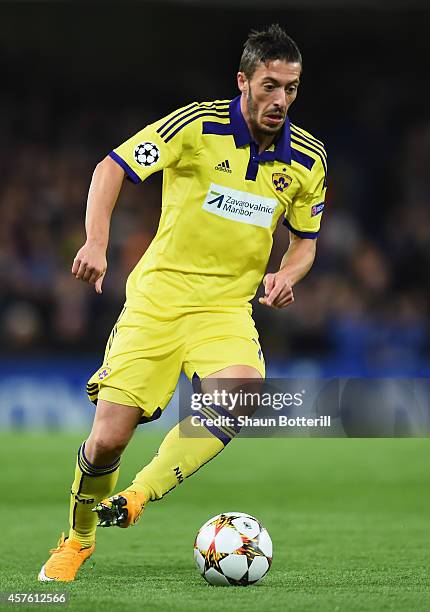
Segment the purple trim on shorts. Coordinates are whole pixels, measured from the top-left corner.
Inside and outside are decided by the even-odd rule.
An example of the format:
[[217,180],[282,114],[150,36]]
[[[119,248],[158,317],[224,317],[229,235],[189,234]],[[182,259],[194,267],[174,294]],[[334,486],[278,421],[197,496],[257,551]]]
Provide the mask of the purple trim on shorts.
[[191,382],[193,390],[196,393],[201,393],[201,380],[196,371],[193,373]]
[[157,408],[150,417],[143,417],[139,420],[139,424],[143,424],[154,421],[161,417],[162,411],[161,407],[157,407]]

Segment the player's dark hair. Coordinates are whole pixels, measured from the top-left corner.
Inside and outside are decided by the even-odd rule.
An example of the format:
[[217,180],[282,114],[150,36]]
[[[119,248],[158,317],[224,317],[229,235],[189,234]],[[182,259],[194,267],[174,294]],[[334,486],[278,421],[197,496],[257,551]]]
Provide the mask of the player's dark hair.
[[272,24],[266,31],[259,31],[253,30],[249,33],[248,38],[244,45],[244,49],[240,60],[239,71],[244,72],[248,80],[251,79],[256,69],[261,62],[266,63],[271,60],[282,60],[293,63],[298,63],[302,64],[302,59],[300,51],[293,39],[277,24]]

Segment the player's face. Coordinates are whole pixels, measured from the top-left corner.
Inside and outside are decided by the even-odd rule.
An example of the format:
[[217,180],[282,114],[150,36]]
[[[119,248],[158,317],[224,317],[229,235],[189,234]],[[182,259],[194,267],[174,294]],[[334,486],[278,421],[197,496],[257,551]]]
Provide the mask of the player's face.
[[301,74],[301,64],[288,62],[280,60],[271,60],[265,64],[261,62],[249,81],[243,73],[238,73],[238,86],[246,98],[245,117],[254,135],[275,136],[282,128],[289,108],[296,98]]

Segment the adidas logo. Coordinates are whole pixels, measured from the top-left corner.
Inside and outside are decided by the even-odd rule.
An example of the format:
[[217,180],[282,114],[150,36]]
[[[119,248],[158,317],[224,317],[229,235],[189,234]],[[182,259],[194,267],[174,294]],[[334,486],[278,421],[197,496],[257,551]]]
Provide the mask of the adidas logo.
[[232,173],[232,170],[230,168],[229,161],[227,160],[224,161],[215,166],[215,170],[221,171],[229,173]]

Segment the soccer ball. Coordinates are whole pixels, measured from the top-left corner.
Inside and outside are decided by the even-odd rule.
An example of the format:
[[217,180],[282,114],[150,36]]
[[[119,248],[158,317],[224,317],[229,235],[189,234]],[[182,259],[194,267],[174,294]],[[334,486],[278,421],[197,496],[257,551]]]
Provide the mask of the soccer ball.
[[145,166],[151,166],[155,164],[159,160],[160,154],[159,150],[156,144],[149,142],[144,142],[139,144],[135,147],[134,154],[135,159],[140,165]]
[[267,531],[256,518],[242,512],[227,512],[216,516],[208,520],[201,528],[197,534],[194,545],[194,557],[198,571],[210,584],[219,586],[235,585],[246,586],[259,582],[268,571],[272,561],[272,541]]

